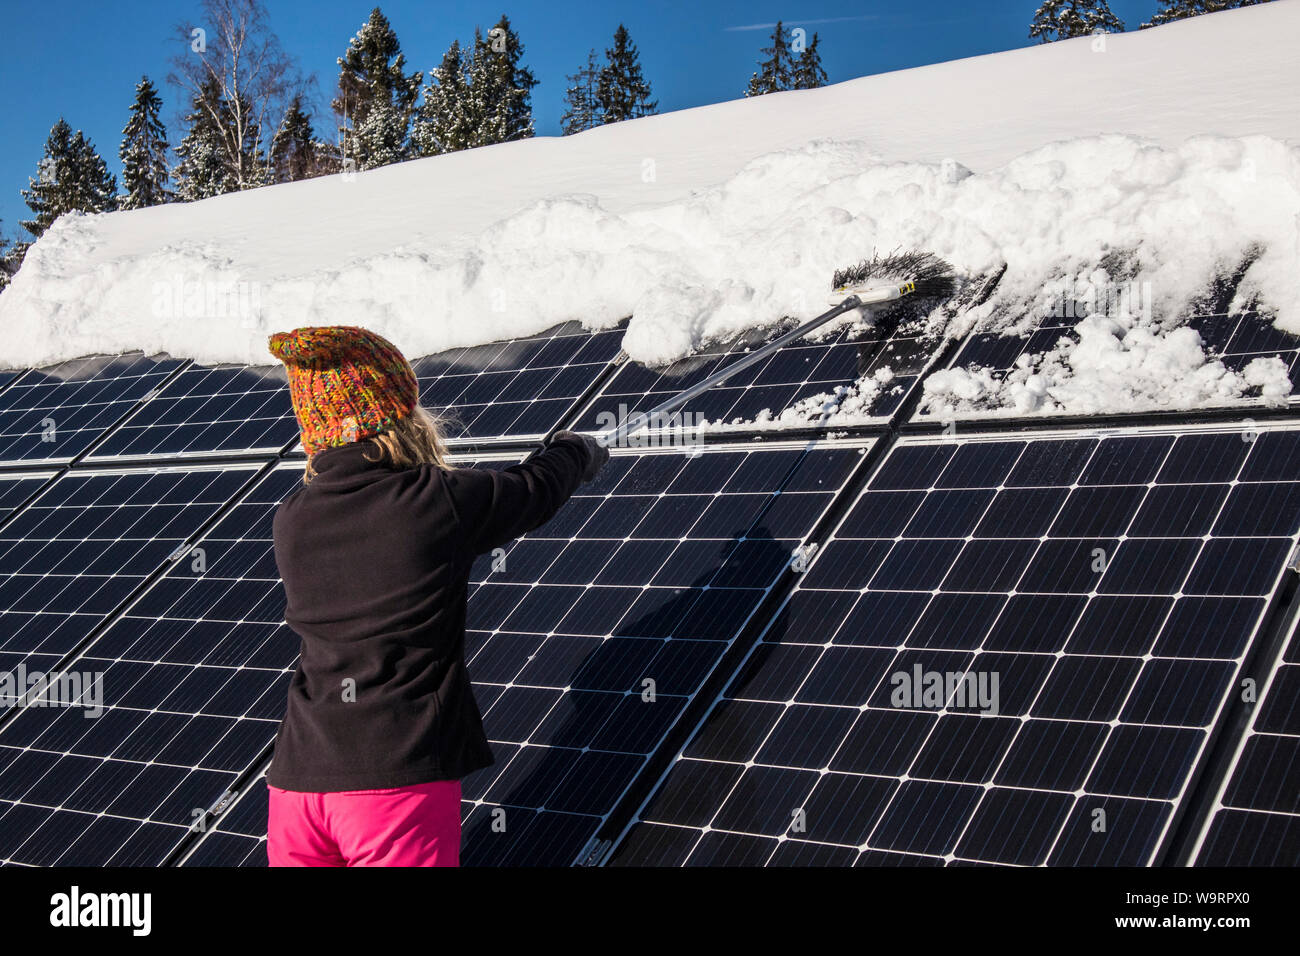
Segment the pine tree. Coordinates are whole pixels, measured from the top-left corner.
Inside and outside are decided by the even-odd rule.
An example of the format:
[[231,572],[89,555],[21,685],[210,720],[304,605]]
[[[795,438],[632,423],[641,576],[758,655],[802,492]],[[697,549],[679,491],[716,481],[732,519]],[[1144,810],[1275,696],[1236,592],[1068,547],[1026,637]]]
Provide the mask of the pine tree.
[[343,156],[356,162],[359,168],[366,169],[398,161],[407,155],[409,129],[423,73],[404,74],[405,58],[394,30],[377,6],[372,11],[367,22],[352,39],[344,56],[338,59],[340,70],[337,94],[331,105],[341,120],[339,128]]
[[771,46],[762,48],[760,52],[768,57],[760,62],[758,70],[752,75],[745,96],[754,96],[791,89],[793,62],[789,45],[789,36],[781,21],[777,21],[771,39]]
[[473,55],[469,68],[471,115],[476,123],[472,144],[476,146],[513,141],[534,136],[531,109],[531,91],[538,83],[530,69],[521,65],[524,46],[510,24],[508,17],[503,15],[485,38],[476,27]]
[[6,288],[11,278],[10,265],[10,255],[9,251],[10,241],[0,232],[0,293]]
[[575,73],[566,77],[569,83],[564,99],[565,109],[561,119],[562,129],[565,136],[586,130],[603,124],[597,92],[600,69],[597,64],[594,48],[589,51],[586,64]]
[[614,35],[614,46],[606,51],[606,63],[598,73],[597,96],[601,114],[601,121],[606,124],[651,115],[657,110],[657,101],[650,100],[651,87],[642,75],[638,51],[624,25],[620,24]]
[[1034,14],[1028,37],[1045,43],[1058,40],[1091,35],[1098,32],[1124,32],[1124,24],[1111,10],[1106,0],[1045,0]]
[[321,158],[322,144],[316,140],[310,117],[303,109],[302,95],[296,93],[270,144],[270,177],[274,183],[298,181],[320,175],[322,164]]
[[188,129],[176,151],[180,159],[177,169],[177,197],[184,201],[196,201],[236,190],[238,184],[226,156],[219,125],[224,109],[219,81],[209,77],[198,94],[192,98],[191,111],[181,119]]
[[411,137],[412,151],[420,155],[431,155],[532,137],[531,91],[538,83],[531,71],[520,63],[524,47],[504,15],[486,36],[476,27],[472,46],[467,50],[454,41],[438,67],[431,71],[430,82],[424,89],[424,100],[417,112]]
[[31,244],[20,239],[16,240],[11,240],[0,233],[0,291],[4,290],[21,266],[26,253]]
[[90,213],[112,211],[117,208],[116,179],[107,169],[107,165],[80,130],[73,134],[67,122],[60,118],[51,131],[46,143],[37,178],[29,178],[29,188],[21,191],[26,203],[33,213],[33,218],[19,223],[32,235],[39,238],[61,215],[74,210]]
[[429,83],[424,89],[422,102],[417,112],[412,131],[412,142],[418,156],[429,156],[469,148],[473,143],[473,136],[476,119],[473,114],[465,60],[458,40],[454,40],[438,66],[430,71]]
[[811,40],[799,53],[798,57],[794,62],[792,72],[792,89],[810,89],[822,87],[826,84],[828,77],[822,65],[818,48],[819,44],[819,35],[814,33]]
[[123,209],[143,208],[169,202],[174,198],[167,186],[169,177],[167,153],[168,147],[165,128],[159,117],[161,100],[147,75],[137,84],[136,95],[128,122],[123,131],[123,140],[119,150],[119,157],[123,164],[123,186],[125,193],[120,204]]
[[1142,29],[1208,13],[1254,5],[1270,0],[1156,0],[1163,8],[1154,15],[1150,21],[1141,24]]

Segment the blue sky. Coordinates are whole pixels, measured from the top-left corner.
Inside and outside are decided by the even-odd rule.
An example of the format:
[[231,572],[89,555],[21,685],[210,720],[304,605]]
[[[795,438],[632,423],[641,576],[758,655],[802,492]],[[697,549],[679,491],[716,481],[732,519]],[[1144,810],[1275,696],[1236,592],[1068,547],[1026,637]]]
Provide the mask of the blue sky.
[[[775,20],[822,34],[823,61],[831,82],[882,72],[1030,45],[1026,31],[1039,0],[744,0],[737,2],[682,0],[577,3],[540,0],[453,3],[430,0],[389,0],[379,4],[396,31],[411,70],[435,66],[453,38],[470,39],[475,25],[490,26],[504,10],[511,18],[525,45],[524,61],[541,81],[532,98],[538,135],[558,135],[566,75],[582,64],[588,48],[604,49],[620,21],[628,26],[663,112],[740,97]],[[146,73],[160,89],[170,139],[178,142],[179,93],[165,83],[169,60],[176,52],[175,23],[198,14],[198,4],[183,0],[65,0],[52,9],[20,0],[0,0],[0,83],[7,99],[0,117],[0,225],[5,236],[26,235],[16,224],[29,213],[19,192],[34,173],[50,128],[62,115],[74,129],[83,129],[120,179],[117,151],[137,80]],[[305,74],[315,74],[320,108],[326,107],[337,75],[336,61],[375,3],[371,0],[266,0],[272,26]],[[1111,0],[1111,7],[1132,31],[1158,8],[1156,0]],[[313,117],[318,133],[331,129],[332,118],[322,111]]]

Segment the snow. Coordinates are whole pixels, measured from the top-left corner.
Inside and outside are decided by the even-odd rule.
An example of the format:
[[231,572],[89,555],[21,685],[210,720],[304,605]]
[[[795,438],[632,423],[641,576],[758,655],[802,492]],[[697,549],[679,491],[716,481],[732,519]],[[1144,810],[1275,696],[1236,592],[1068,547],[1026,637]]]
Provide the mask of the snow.
[[[0,366],[37,365],[86,354],[141,350],[212,362],[268,363],[267,335],[300,325],[361,324],[390,338],[411,356],[533,333],[570,318],[600,329],[631,316],[622,344],[633,359],[659,365],[739,330],[811,317],[825,309],[831,272],[874,251],[932,250],[969,275],[1008,266],[993,299],[948,334],[972,327],[1024,330],[1060,291],[1109,302],[1117,288],[1135,290],[1131,300],[1079,322],[1079,340],[1030,361],[1000,382],[978,369],[937,372],[924,383],[930,413],[1190,407],[1260,393],[1273,401],[1290,391],[1279,362],[1261,359],[1238,373],[1207,357],[1195,332],[1178,322],[1215,274],[1230,272],[1257,250],[1239,288],[1287,330],[1300,332],[1300,54],[1300,0],[1282,0],[1131,34],[1080,39],[636,120],[565,138],[542,138],[179,205],[60,220],[35,246],[0,302]],[[889,384],[887,371],[757,423],[852,423]]]

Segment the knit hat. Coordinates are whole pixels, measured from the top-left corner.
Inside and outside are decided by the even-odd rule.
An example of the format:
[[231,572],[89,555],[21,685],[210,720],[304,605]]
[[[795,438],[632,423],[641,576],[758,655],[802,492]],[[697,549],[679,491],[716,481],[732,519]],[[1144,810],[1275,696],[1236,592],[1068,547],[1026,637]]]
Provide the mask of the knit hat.
[[302,447],[308,456],[324,448],[349,444],[383,432],[411,413],[418,402],[418,384],[413,369],[395,346],[375,333],[359,327],[335,326],[327,327],[305,327],[270,336],[269,350],[286,365],[293,407],[300,427]]

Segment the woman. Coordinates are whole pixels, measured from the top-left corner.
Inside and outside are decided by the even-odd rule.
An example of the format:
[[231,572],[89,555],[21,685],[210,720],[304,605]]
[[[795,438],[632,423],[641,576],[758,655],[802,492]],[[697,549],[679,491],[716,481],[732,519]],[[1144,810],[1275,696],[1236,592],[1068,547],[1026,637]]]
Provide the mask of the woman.
[[307,463],[304,484],[279,505],[273,523],[275,559],[288,596],[285,619],[303,643],[267,778],[269,786],[268,856],[271,866],[332,866],[457,865],[460,851],[460,778],[493,762],[463,660],[467,585],[472,560],[547,522],[581,483],[592,480],[608,458],[608,451],[588,437],[562,431],[532,460],[500,470],[457,469],[447,464],[438,421],[418,404],[418,385],[412,368],[391,342],[357,327],[317,327],[272,335],[269,350],[285,363]]

